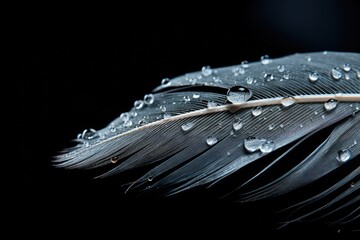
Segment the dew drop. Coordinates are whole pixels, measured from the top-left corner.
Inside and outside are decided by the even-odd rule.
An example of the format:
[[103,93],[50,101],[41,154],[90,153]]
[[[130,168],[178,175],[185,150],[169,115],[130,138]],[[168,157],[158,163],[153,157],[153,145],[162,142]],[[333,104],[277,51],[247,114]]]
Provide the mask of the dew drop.
[[183,131],[189,131],[194,125],[194,123],[193,122],[190,122],[183,124],[181,127]]
[[335,80],[339,80],[342,76],[341,70],[338,68],[334,68],[331,70],[331,74],[332,76]]
[[120,116],[120,120],[124,122],[128,120],[129,120],[130,116],[130,114],[126,112],[125,113],[121,113]]
[[151,176],[150,175],[147,179],[147,181],[151,182],[152,180],[153,182],[153,177]]
[[267,142],[267,140],[265,139],[259,139],[261,138],[253,137],[252,136],[247,138],[244,141],[244,146],[247,151],[251,153],[252,153],[256,151],[260,150],[260,148],[263,144]]
[[211,136],[207,138],[206,141],[207,145],[211,146],[217,143],[218,141],[219,140],[215,137],[213,136]]
[[350,64],[346,63],[345,65],[344,63],[342,67],[345,72],[347,72],[351,71],[351,67]]
[[85,129],[81,135],[81,138],[83,139],[92,140],[90,139],[95,139],[99,137],[99,135],[97,131],[91,128],[89,129]]
[[194,99],[198,99],[200,96],[200,94],[196,93],[194,93],[193,96]]
[[311,62],[312,60],[311,56],[310,58],[309,56],[307,59],[308,62]]
[[241,66],[244,68],[248,68],[249,66],[249,64],[247,60],[245,60],[241,62]]
[[267,55],[262,55],[260,59],[262,64],[265,65],[269,64],[271,61],[270,57]]
[[119,159],[119,157],[117,156],[113,156],[111,159],[111,163],[116,163]]
[[243,121],[240,119],[238,118],[237,117],[233,123],[233,129],[236,131],[240,130],[243,126]]
[[349,74],[345,74],[344,76],[345,80],[350,80],[350,75]]
[[170,79],[168,78],[163,78],[161,82],[162,85],[166,85],[170,84]]
[[268,82],[273,80],[274,78],[273,74],[265,73],[264,76],[265,81],[267,81]]
[[202,67],[201,71],[204,76],[210,76],[212,74],[212,70],[210,66],[206,66]]
[[309,74],[309,80],[312,82],[316,82],[318,80],[319,76],[319,74],[317,72],[313,72]]
[[345,162],[349,160],[351,157],[351,153],[349,149],[342,149],[338,151],[338,153],[337,160],[341,162]]
[[162,105],[158,108],[160,108],[160,111],[165,112],[166,112],[167,108],[164,106]]
[[171,114],[169,113],[164,113],[163,116],[164,119],[170,118],[171,116]]
[[152,94],[146,94],[144,97],[144,98],[143,102],[148,105],[151,105],[154,101],[154,95]]
[[268,128],[271,132],[275,127],[275,125],[274,124],[270,124],[268,127]]
[[249,89],[239,86],[235,86],[231,88],[230,88],[227,93],[227,100],[233,103],[240,103],[245,102],[251,98],[252,94],[252,93]]
[[284,76],[283,74],[283,79],[287,80],[290,79],[290,75],[289,74],[285,74]]
[[334,99],[329,99],[328,101],[324,103],[324,107],[326,111],[330,111],[336,108],[338,103],[338,101]]
[[142,108],[144,106],[144,102],[141,100],[136,100],[134,103],[134,105],[135,109],[139,109],[138,110]]
[[360,79],[360,71],[357,71],[357,78]]
[[351,182],[350,185],[351,188],[354,188],[355,187],[355,183],[353,182]]
[[245,79],[247,84],[251,84],[250,85],[254,83],[254,78],[252,77],[248,77]]
[[284,65],[281,65],[277,66],[278,71],[282,73],[283,72],[285,71],[285,66]]
[[288,107],[292,105],[296,102],[294,98],[292,97],[287,97],[289,98],[285,98],[281,100],[281,103],[283,107]]
[[191,100],[189,96],[183,96],[183,100],[186,102],[189,102]]
[[269,153],[273,151],[275,146],[274,142],[267,140],[267,141],[262,144],[261,143],[260,150],[263,153]]
[[131,127],[133,123],[131,120],[128,120],[124,122],[123,125],[125,127]]
[[255,116],[255,117],[260,115],[260,113],[261,115],[263,111],[261,106],[256,106],[258,107],[254,107],[252,110],[252,115]]

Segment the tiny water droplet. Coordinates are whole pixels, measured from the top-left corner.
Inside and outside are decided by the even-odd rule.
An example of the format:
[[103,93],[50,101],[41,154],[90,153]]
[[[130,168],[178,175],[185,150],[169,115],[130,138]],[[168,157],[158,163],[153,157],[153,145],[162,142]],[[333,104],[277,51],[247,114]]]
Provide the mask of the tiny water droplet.
[[134,107],[139,110],[140,109],[144,106],[144,102],[141,100],[136,100],[134,103]]
[[151,176],[150,176],[146,179],[150,182],[153,181],[153,177]]
[[357,78],[360,79],[360,71],[357,71]]
[[83,139],[85,139],[89,140],[98,138],[99,136],[98,132],[94,129],[90,128],[91,129],[85,129],[81,135],[82,140]]
[[198,99],[200,96],[200,94],[196,93],[194,93],[193,96],[194,99]]
[[206,66],[202,67],[201,71],[204,76],[210,76],[212,74],[212,70],[210,66]]
[[284,65],[281,65],[277,66],[278,71],[282,73],[283,72],[285,71],[285,66]]
[[285,98],[281,100],[281,103],[283,107],[288,107],[294,104],[295,104],[296,101],[295,100],[293,97],[287,97],[289,98]]
[[249,64],[247,60],[245,60],[241,62],[241,66],[244,68],[248,68],[249,66]]
[[314,115],[318,115],[319,112],[318,111],[314,111]]
[[236,131],[240,130],[243,126],[243,121],[240,119],[238,118],[237,117],[233,123],[233,129]]
[[328,52],[327,51],[323,51],[323,55],[327,55]]
[[350,75],[349,74],[345,74],[344,76],[345,80],[350,80]]
[[137,112],[130,112],[130,117],[132,117],[132,118],[137,116]]
[[333,68],[331,71],[331,75],[335,80],[339,80],[342,76],[341,70],[338,68]]
[[83,142],[84,146],[85,147],[89,147],[90,145],[91,144],[87,141],[85,141]]
[[216,102],[212,101],[210,101],[207,103],[207,107],[210,108],[217,107],[218,106]]
[[244,80],[246,80],[247,84],[253,84],[254,82],[254,78],[252,77],[248,77]]
[[121,113],[120,116],[120,120],[124,122],[128,120],[129,120],[130,116],[130,114],[126,112],[125,113]]
[[169,113],[164,113],[163,116],[164,119],[170,118],[171,116],[171,114]]
[[167,110],[165,106],[162,105],[159,107],[162,112],[166,112],[166,110]]
[[336,108],[338,103],[338,101],[334,99],[329,99],[328,101],[324,103],[324,107],[326,111],[330,111]]
[[337,160],[341,162],[345,162],[349,160],[351,157],[351,153],[349,149],[342,149],[338,151],[338,153]]
[[108,127],[109,131],[112,132],[116,132],[116,128],[112,125],[111,125],[109,126]]
[[161,82],[162,85],[166,85],[170,84],[170,79],[168,78],[163,78]]
[[319,76],[319,74],[317,72],[313,72],[309,74],[309,80],[312,82],[316,82],[318,80]]
[[235,86],[231,88],[230,88],[227,93],[227,100],[233,103],[240,103],[245,102],[251,98],[252,94],[252,93],[249,89],[239,86]]
[[311,56],[310,58],[309,56],[307,59],[308,62],[311,62],[312,60]]
[[215,83],[222,83],[222,80],[219,78],[221,77],[215,76],[214,75],[213,79]]
[[193,122],[190,122],[183,124],[181,127],[183,131],[189,131],[194,125],[194,123]]
[[355,187],[355,183],[353,182],[351,182],[350,185],[351,188],[354,188]]
[[268,127],[268,128],[271,132],[275,127],[275,125],[274,124],[270,124]]
[[144,97],[144,98],[143,102],[148,105],[151,105],[154,101],[154,95],[152,94],[146,94]]
[[207,138],[206,141],[207,145],[211,146],[217,143],[218,141],[219,140],[215,137],[213,136],[211,136]]
[[342,65],[344,71],[347,72],[351,71],[351,67],[350,64],[346,63],[344,65],[343,63],[343,67]]
[[131,120],[128,120],[124,122],[123,125],[125,127],[131,127],[133,123]]
[[261,143],[260,150],[263,153],[269,153],[273,151],[275,147],[275,146],[274,142],[267,140],[267,141],[262,144]]
[[255,117],[260,115],[260,113],[261,115],[263,111],[261,106],[256,106],[258,107],[254,107],[252,110],[252,115],[255,116]]
[[183,96],[183,100],[186,102],[189,102],[191,100],[189,96]]
[[265,65],[269,64],[271,61],[270,57],[267,55],[262,55],[260,59],[262,64]]
[[300,124],[299,127],[302,128],[305,126],[302,124]]
[[148,123],[147,122],[145,119],[140,119],[138,122],[138,126],[142,126]]
[[118,156],[113,156],[111,159],[111,163],[115,163],[119,160]]
[[267,81],[268,82],[273,80],[274,78],[273,74],[265,73],[264,76],[265,81]]

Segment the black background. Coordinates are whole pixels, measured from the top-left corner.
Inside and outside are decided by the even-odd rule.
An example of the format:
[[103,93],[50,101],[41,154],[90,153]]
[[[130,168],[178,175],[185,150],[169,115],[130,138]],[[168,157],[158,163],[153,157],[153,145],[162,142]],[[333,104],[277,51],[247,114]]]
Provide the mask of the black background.
[[14,102],[9,100],[14,126],[21,131],[14,139],[22,147],[16,158],[10,160],[15,162],[16,170],[8,180],[18,186],[13,188],[16,206],[12,209],[12,226],[31,226],[27,233],[55,235],[59,234],[70,235],[71,231],[81,233],[109,233],[120,239],[128,239],[142,235],[172,238],[176,236],[189,237],[193,234],[223,234],[222,238],[243,238],[247,233],[290,236],[301,234],[311,236],[316,230],[328,232],[329,236],[344,237],[335,229],[318,226],[292,228],[278,232],[272,230],[273,224],[265,218],[258,217],[256,212],[243,214],[244,209],[233,210],[232,205],[206,204],[199,199],[167,201],[135,201],[123,199],[119,184],[110,180],[94,180],[86,173],[52,168],[49,162],[51,157],[67,146],[74,137],[85,128],[101,129],[121,113],[127,111],[132,107],[134,100],[142,98],[160,83],[162,78],[170,78],[200,69],[207,64],[213,68],[239,64],[242,60],[258,61],[261,56],[267,54],[273,58],[299,52],[328,51],[360,52],[359,19],[359,6],[353,1],[330,0],[326,1],[236,1],[228,5],[208,2],[195,9],[192,5],[175,3],[171,6],[145,6],[139,3],[135,7],[113,6],[89,11],[84,7],[70,12],[71,6],[65,6],[63,11],[56,6],[43,11],[30,11],[13,18],[16,23],[10,34],[11,45],[11,87],[16,90],[13,95]]

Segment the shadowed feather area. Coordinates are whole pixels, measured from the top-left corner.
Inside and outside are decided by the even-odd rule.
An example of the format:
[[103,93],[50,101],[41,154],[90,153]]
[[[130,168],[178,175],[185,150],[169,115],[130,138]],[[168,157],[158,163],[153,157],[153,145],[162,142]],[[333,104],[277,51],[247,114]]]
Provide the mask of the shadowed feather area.
[[[172,196],[192,191],[213,192],[222,199],[229,199],[240,204],[263,203],[273,203],[279,214],[284,216],[279,221],[281,227],[296,222],[310,221],[344,225],[359,226],[360,212],[360,54],[347,52],[317,52],[296,54],[275,59],[264,57],[258,62],[249,63],[245,61],[238,65],[219,68],[204,67],[198,72],[193,72],[171,79],[163,79],[160,85],[142,99],[134,101],[134,107],[116,118],[101,130],[85,129],[75,140],[76,145],[55,156],[53,162],[55,167],[73,169],[96,170],[99,178],[122,176],[124,194]],[[276,207],[276,199],[285,199]]]

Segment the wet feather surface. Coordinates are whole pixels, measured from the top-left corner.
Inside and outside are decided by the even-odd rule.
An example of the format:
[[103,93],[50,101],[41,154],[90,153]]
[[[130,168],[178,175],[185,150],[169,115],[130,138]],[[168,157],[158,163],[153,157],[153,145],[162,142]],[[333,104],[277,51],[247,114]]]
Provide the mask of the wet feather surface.
[[[123,113],[102,129],[87,129],[78,135],[75,146],[55,157],[53,166],[72,169],[98,169],[103,170],[99,178],[131,173],[123,193],[150,194],[169,196],[200,188],[220,190],[222,196],[234,199],[240,203],[258,201],[284,196],[303,188],[316,185],[316,191],[310,196],[302,197],[282,208],[294,213],[282,222],[286,225],[292,222],[317,220],[340,224],[359,223],[360,131],[360,53],[317,52],[296,54],[275,59],[264,56],[257,62],[250,63],[245,61],[238,65],[213,69],[205,65],[199,72],[190,73],[171,79],[163,79],[159,86],[140,100],[136,100],[132,109]],[[320,141],[313,141],[313,137],[321,133],[326,136]],[[325,179],[330,184],[319,184]],[[305,152],[296,156],[292,152]],[[220,188],[230,181],[224,190]],[[242,171],[252,173],[241,175]]]

